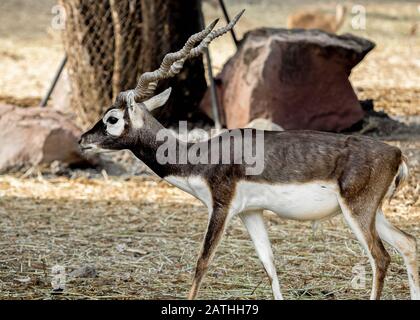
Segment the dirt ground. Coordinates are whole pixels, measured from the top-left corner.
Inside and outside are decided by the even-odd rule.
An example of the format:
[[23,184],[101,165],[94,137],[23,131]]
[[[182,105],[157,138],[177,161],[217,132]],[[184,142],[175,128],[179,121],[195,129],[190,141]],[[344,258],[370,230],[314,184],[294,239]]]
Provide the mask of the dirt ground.
[[[99,177],[87,178],[83,174],[72,178],[43,175],[35,172],[0,176],[0,299],[105,299],[109,298],[130,299],[182,299],[186,297],[206,224],[207,211],[198,201],[152,176],[138,177]],[[266,216],[282,290],[286,299],[364,299],[369,296],[371,273],[367,257],[340,216],[324,222],[315,231],[309,222],[285,221],[268,212]],[[409,36],[409,30],[420,17],[416,1],[364,1],[356,1],[365,5],[368,13],[367,30],[352,30],[349,17],[342,31],[370,38],[377,43],[377,47],[353,72],[351,79],[361,99],[374,99],[375,108],[408,121],[419,122],[420,110],[420,34]],[[24,1],[1,0],[0,8],[0,101],[32,105],[40,100],[63,54],[59,32],[50,28],[52,0]],[[200,298],[240,299],[271,299],[270,286],[246,232],[236,217],[229,227],[200,292]],[[411,171],[409,182],[385,208],[386,216],[397,226],[420,239],[420,132],[400,140],[385,138],[389,143],[399,146],[408,157]],[[247,11],[237,29],[239,36],[250,29],[261,26],[284,27],[287,14],[302,5],[332,12],[333,1],[251,1],[230,1],[229,8],[232,14],[245,6]],[[401,257],[388,247],[393,259],[385,284],[384,299],[408,299],[409,293],[407,277]],[[217,41],[211,49],[218,71],[234,49],[231,39],[226,37]],[[52,268],[57,265],[64,266],[68,276],[64,293],[52,292]],[[365,288],[352,288],[354,267],[365,267],[367,278]],[[96,277],[71,277],[69,273],[87,265],[95,270]],[[222,14],[205,4],[205,19],[209,20]]]
[[[88,179],[46,178],[40,177],[23,179],[10,176],[0,177],[0,284],[1,298],[67,299],[80,298],[96,299],[115,298],[128,298],[181,299],[187,297],[196,258],[206,226],[207,212],[203,205],[189,195],[152,177]],[[287,221],[267,212],[267,219],[282,288],[286,299],[361,299],[369,296],[370,267],[366,256],[340,216],[336,217],[313,230],[310,223]],[[238,218],[234,218],[218,251],[200,294],[200,298],[237,298],[254,299],[271,298],[270,285],[245,231]],[[385,210],[387,217],[396,225],[420,239],[420,208],[419,189],[420,167],[418,154],[420,143],[397,143],[410,158],[411,174],[409,182]],[[407,299],[409,295],[408,283],[402,259],[389,247],[393,260],[386,281],[384,299]],[[67,287],[62,295],[53,295],[51,285],[51,268],[56,265],[64,266],[68,273],[81,267],[89,266],[95,269],[97,276],[93,278],[67,277]],[[351,282],[355,266],[366,268],[366,287],[353,289]]]

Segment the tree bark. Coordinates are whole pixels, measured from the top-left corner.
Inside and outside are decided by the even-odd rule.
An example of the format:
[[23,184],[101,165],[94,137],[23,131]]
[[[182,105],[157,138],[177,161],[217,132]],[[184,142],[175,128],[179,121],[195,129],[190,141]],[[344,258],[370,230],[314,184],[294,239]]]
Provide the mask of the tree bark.
[[[142,14],[143,20],[142,37],[143,41],[140,59],[141,72],[150,71],[158,68],[165,54],[181,49],[189,37],[203,28],[200,24],[201,4],[201,0],[191,0],[187,1],[171,0],[142,0]],[[182,71],[177,77],[161,82],[158,87],[157,92],[169,86],[173,88],[171,100],[167,106],[156,111],[155,116],[165,125],[166,125],[182,120],[192,119],[205,92],[207,86],[204,74],[204,67],[202,57],[198,57],[185,63]]]
[[110,105],[112,100],[112,92],[111,87],[113,72],[114,56],[113,52],[115,51],[111,16],[109,15],[110,9],[108,1],[98,2],[82,0],[62,0],[60,2],[66,10],[66,27],[63,40],[68,59],[67,67],[71,83],[72,91],[71,102],[74,110],[77,116],[77,122],[82,127],[86,127],[98,119],[99,115],[105,107]]
[[120,0],[109,0],[111,8],[113,22],[115,43],[114,63],[112,88],[113,92],[113,99],[115,99],[119,92],[123,90],[127,90],[135,87],[138,73],[140,72],[140,62],[139,55],[142,45],[142,18],[141,1],[137,0],[122,1]]

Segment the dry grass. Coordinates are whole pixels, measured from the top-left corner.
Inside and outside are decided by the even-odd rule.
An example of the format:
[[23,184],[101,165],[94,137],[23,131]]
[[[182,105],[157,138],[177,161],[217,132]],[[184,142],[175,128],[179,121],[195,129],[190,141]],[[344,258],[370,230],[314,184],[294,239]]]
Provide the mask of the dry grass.
[[[0,177],[0,299],[67,299],[84,298],[88,299],[185,298],[189,289],[195,261],[207,222],[207,211],[197,200],[155,178],[74,179],[33,177],[29,178],[8,175]],[[367,258],[339,216],[325,223],[314,233],[310,224],[282,220],[267,212],[267,218],[284,298],[307,299],[356,299],[369,297],[370,269]],[[361,98],[374,98],[377,107],[393,115],[420,116],[419,80],[420,68],[419,58],[420,46],[419,36],[410,38],[406,33],[416,18],[415,2],[399,1],[360,1],[368,8],[368,29],[362,32],[351,30],[347,20],[344,30],[373,39],[379,46],[353,71],[352,80]],[[41,0],[34,2],[3,0],[0,5],[0,85],[0,101],[12,101],[26,105],[39,100],[52,76],[52,72],[62,56],[59,34],[50,31],[51,7],[55,0]],[[233,219],[200,292],[201,298],[271,298],[271,290],[247,234],[238,219]],[[386,208],[386,215],[396,225],[420,239],[420,204],[419,200],[420,156],[420,141],[396,142],[410,158],[412,170],[409,183]],[[245,6],[248,10],[238,26],[239,35],[252,28],[263,26],[284,27],[286,17],[299,3],[329,11],[333,2],[305,0],[286,2],[272,0],[249,5],[240,0],[229,4],[232,13]],[[391,249],[393,260],[386,281],[384,297],[390,299],[406,299],[410,295],[405,271],[401,258]],[[51,268],[57,264],[65,266],[68,272],[83,266],[94,266],[98,273],[97,278],[69,278],[66,290],[60,296],[51,292]],[[222,38],[212,46],[212,54],[218,70],[234,50],[230,38]],[[366,288],[357,290],[351,287],[352,269],[357,264],[365,266],[369,277]],[[207,20],[222,14],[205,6]]]
[[[120,178],[100,179],[33,178],[24,179],[14,176],[2,176],[0,180],[0,284],[1,298],[47,299],[52,298],[72,299],[76,298],[97,299],[113,298],[126,299],[148,299],[185,298],[189,288],[196,257],[206,225],[207,214],[205,209],[196,199],[152,177],[134,178],[126,180]],[[285,297],[291,299],[356,299],[367,298],[369,293],[370,269],[366,255],[339,216],[322,224],[321,229],[314,233],[309,223],[285,221],[267,212],[267,218],[281,284]],[[270,286],[246,232],[236,217],[229,227],[202,289],[200,297],[221,299],[232,298],[271,298]],[[386,215],[398,226],[420,238],[419,159],[415,159],[409,183],[386,208]],[[405,271],[401,258],[391,249],[393,260],[386,281],[384,297],[390,299],[406,299],[410,295]],[[99,274],[95,279],[70,278],[63,294],[53,296],[50,283],[52,265],[64,265],[69,272],[82,266],[94,266]],[[365,289],[352,289],[352,268],[356,265],[366,266],[368,281]],[[418,144],[400,144],[412,160],[418,149]]]

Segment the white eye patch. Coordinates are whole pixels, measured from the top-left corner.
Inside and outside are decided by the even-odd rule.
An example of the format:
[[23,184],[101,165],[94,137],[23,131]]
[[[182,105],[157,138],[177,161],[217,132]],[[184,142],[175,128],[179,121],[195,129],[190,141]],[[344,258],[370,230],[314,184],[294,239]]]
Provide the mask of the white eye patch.
[[106,129],[107,133],[113,136],[120,136],[122,133],[124,129],[124,111],[119,109],[113,109],[109,111],[108,111],[104,117],[103,116],[103,121],[106,126]]

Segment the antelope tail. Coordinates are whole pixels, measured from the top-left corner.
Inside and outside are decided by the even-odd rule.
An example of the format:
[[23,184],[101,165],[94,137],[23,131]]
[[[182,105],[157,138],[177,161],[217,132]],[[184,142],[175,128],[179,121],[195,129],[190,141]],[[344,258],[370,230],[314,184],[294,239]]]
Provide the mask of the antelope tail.
[[393,198],[397,191],[401,189],[407,179],[409,174],[409,170],[407,164],[407,159],[403,154],[402,157],[401,163],[399,166],[397,174],[390,188],[392,188],[390,191],[389,202]]

